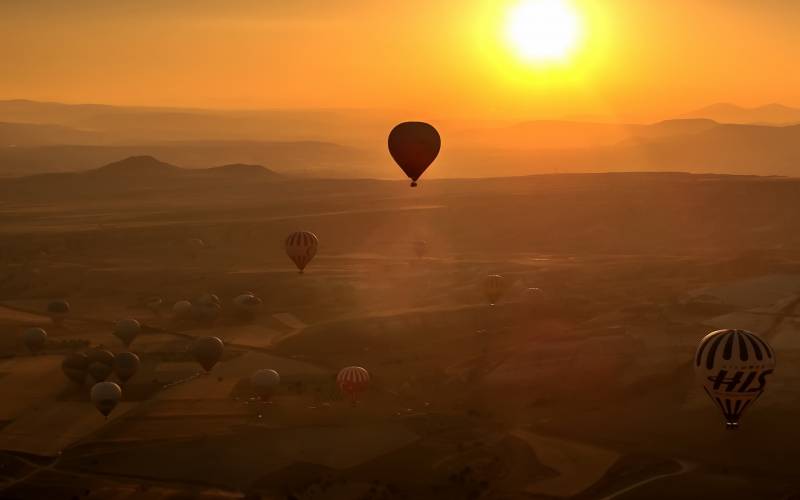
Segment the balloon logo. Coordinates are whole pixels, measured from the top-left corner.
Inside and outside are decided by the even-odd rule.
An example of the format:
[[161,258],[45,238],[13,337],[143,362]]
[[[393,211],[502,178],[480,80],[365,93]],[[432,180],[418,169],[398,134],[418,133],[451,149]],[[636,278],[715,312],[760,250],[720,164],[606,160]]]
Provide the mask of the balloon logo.
[[420,122],[403,122],[394,127],[390,133],[388,139],[389,152],[394,160],[412,181],[411,187],[416,187],[419,178],[437,157],[441,147],[441,139],[436,129],[428,123]]
[[725,420],[727,429],[733,430],[738,428],[742,415],[763,393],[767,378],[775,369],[775,356],[771,347],[763,340],[753,333],[743,330],[728,329],[715,331],[705,336],[701,341],[696,352],[694,363],[698,380],[706,393],[721,411]]

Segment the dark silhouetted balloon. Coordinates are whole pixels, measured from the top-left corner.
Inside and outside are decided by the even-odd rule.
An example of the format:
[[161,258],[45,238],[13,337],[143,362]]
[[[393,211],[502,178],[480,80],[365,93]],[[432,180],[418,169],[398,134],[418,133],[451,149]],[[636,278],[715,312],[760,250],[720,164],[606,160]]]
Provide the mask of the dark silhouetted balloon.
[[277,371],[270,369],[262,369],[255,372],[251,375],[251,385],[256,393],[262,400],[267,401],[271,399],[273,393],[280,383],[280,376]]
[[121,399],[122,393],[120,386],[112,382],[98,382],[92,387],[90,395],[92,401],[100,413],[106,417],[113,411]]
[[113,334],[122,341],[127,348],[133,342],[140,332],[141,326],[137,320],[133,319],[124,319],[116,322]]
[[62,362],[62,370],[69,379],[77,384],[81,385],[84,383],[87,373],[89,362],[87,355],[83,353],[76,353],[78,352],[69,354]]
[[121,382],[125,383],[136,374],[140,365],[140,360],[138,356],[131,352],[122,352],[114,356],[114,371]]
[[223,342],[218,337],[203,337],[195,340],[191,346],[191,352],[197,361],[206,372],[210,372],[213,367],[222,357],[224,346]]
[[98,348],[93,348],[88,351],[87,350],[88,366],[87,372],[95,382],[100,382],[105,380],[112,374],[114,363],[114,355],[110,351]]
[[63,321],[70,311],[70,304],[65,300],[61,299],[59,300],[55,300],[49,303],[47,307],[47,311],[52,320],[56,325],[60,325]]
[[47,334],[45,330],[41,328],[35,327],[29,329],[25,332],[23,340],[25,345],[31,353],[35,354],[41,351],[45,346],[47,339]]
[[499,275],[490,275],[486,277],[484,285],[485,289],[485,293],[491,305],[495,305],[504,292],[505,288],[504,278]]
[[313,233],[306,231],[298,231],[290,234],[287,238],[285,244],[286,253],[289,257],[296,265],[300,273],[303,273],[305,268],[313,258],[317,252],[319,242],[317,236]]
[[412,181],[411,186],[415,187],[419,178],[437,157],[441,146],[441,139],[436,129],[429,124],[422,122],[403,122],[394,127],[388,138],[388,145],[390,153],[395,161]]

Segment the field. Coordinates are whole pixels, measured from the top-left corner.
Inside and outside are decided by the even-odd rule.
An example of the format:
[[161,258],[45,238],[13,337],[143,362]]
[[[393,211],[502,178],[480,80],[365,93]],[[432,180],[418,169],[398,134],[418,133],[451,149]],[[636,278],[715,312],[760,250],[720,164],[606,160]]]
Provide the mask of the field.
[[[10,196],[0,203],[0,458],[1,498],[104,498],[427,499],[456,498],[553,499],[789,498],[800,493],[797,475],[800,400],[793,390],[800,378],[800,248],[798,182],[790,179],[676,174],[612,174],[431,181],[412,191],[400,182],[317,180],[230,181],[165,187],[151,181],[123,188],[119,182],[63,193],[46,181],[32,188],[41,198]],[[720,415],[695,382],[690,363],[698,340],[709,331],[722,327],[749,328],[773,343],[779,364],[767,390],[736,433],[726,432]],[[144,327],[131,348],[143,361],[137,375],[123,386],[123,401],[106,421],[89,402],[89,385],[79,387],[64,376],[59,363],[69,352],[99,345],[118,353],[126,349],[112,333],[115,320],[135,317]],[[305,274],[298,274],[282,250],[287,233],[301,228],[318,234],[321,249]],[[219,295],[223,311],[213,323],[181,320],[170,310],[175,301],[196,299],[207,292]],[[352,365],[365,366],[372,376],[370,389],[355,407],[339,395],[334,380],[339,368]],[[226,345],[222,361],[205,375],[186,350],[194,337],[217,335]],[[260,368],[277,369],[283,380],[271,403],[256,400],[249,376]],[[248,290],[264,300],[253,319],[236,316],[232,299]],[[22,333],[32,325],[48,331],[45,353],[31,355],[22,344]],[[487,274],[503,274],[507,287],[498,305],[488,306],[482,283]],[[67,298],[72,308],[63,324],[55,325],[45,312],[49,300]],[[144,307],[152,295],[165,299],[157,312]],[[427,255],[416,257],[412,242],[426,240]],[[747,193],[748,205],[719,203]],[[206,243],[200,249],[186,243],[195,237]]]

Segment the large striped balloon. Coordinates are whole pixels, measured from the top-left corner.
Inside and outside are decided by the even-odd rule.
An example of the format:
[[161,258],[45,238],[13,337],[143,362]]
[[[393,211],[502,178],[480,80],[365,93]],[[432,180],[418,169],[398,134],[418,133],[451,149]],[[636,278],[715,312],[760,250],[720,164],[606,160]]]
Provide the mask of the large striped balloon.
[[296,265],[300,273],[303,273],[304,269],[316,254],[318,246],[318,239],[316,235],[307,231],[298,231],[290,234],[287,238],[285,243],[287,255]]
[[491,306],[495,304],[503,294],[505,290],[504,285],[504,278],[499,275],[490,275],[486,277],[485,286],[485,292]]
[[337,384],[341,392],[345,395],[350,398],[353,403],[357,402],[359,394],[365,391],[369,385],[370,379],[369,373],[365,368],[356,366],[351,366],[342,369],[337,376]]
[[728,429],[736,429],[745,410],[749,408],[763,393],[767,377],[773,372],[775,365],[775,356],[771,347],[755,334],[744,330],[725,329],[712,332],[705,336],[701,341],[696,352],[694,363],[698,378],[706,393],[722,412]]

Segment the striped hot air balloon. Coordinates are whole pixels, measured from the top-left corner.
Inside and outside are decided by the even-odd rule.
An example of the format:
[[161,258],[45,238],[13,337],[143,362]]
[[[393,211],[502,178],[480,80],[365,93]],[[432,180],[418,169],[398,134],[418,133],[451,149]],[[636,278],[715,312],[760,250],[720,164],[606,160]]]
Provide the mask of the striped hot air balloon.
[[697,376],[704,390],[722,412],[728,429],[737,429],[742,415],[763,393],[767,378],[775,369],[775,355],[771,347],[755,334],[744,330],[727,329],[712,332],[705,336],[701,341],[696,352],[694,363]]
[[485,292],[491,306],[495,304],[503,294],[505,290],[504,279],[501,275],[490,275],[486,277],[485,286]]
[[298,231],[290,234],[287,238],[285,243],[287,255],[296,265],[301,274],[304,270],[316,254],[318,246],[318,239],[316,235],[307,231]]
[[354,405],[358,400],[359,394],[366,391],[370,381],[370,377],[369,373],[365,368],[356,366],[351,366],[342,369],[337,376],[337,384],[342,393],[351,399]]

